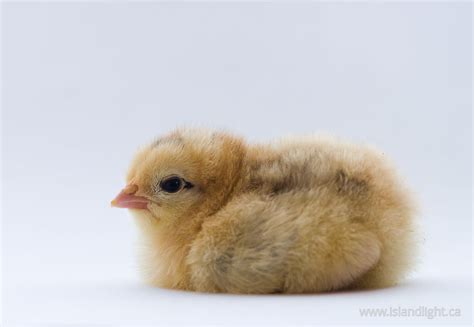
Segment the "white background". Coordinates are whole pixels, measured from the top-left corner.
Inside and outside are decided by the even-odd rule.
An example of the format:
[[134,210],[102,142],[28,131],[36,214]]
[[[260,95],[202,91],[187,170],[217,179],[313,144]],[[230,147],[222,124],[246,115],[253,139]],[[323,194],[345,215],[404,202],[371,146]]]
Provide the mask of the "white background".
[[[117,3],[94,3],[3,4],[2,24],[3,250],[3,321],[10,324],[51,323],[147,325],[236,324],[245,322],[259,325],[335,323],[343,324],[418,323],[468,323],[472,320],[471,111],[471,38],[471,3],[277,3],[273,4]],[[128,212],[110,208],[109,203],[123,185],[125,171],[136,147],[183,123],[230,129],[255,141],[266,140],[283,135],[325,131],[356,141],[373,143],[390,155],[419,197],[422,211],[419,221],[424,239],[419,267],[407,282],[395,288],[374,291],[298,296],[251,296],[209,295],[156,289],[143,285],[137,274],[135,256],[137,231]],[[462,317],[360,318],[359,308],[397,308],[440,307],[461,309]]]

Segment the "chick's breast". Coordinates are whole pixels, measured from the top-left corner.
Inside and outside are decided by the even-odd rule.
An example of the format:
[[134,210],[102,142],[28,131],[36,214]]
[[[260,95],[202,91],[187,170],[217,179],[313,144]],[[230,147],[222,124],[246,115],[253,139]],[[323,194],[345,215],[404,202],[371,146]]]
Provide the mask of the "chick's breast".
[[187,258],[193,287],[197,291],[244,293],[269,293],[278,292],[291,293],[318,292],[350,287],[381,287],[393,285],[405,275],[412,262],[414,208],[408,193],[383,155],[371,149],[322,138],[288,139],[275,145],[250,148],[244,162],[242,176],[227,204],[202,225],[202,230],[192,244]]

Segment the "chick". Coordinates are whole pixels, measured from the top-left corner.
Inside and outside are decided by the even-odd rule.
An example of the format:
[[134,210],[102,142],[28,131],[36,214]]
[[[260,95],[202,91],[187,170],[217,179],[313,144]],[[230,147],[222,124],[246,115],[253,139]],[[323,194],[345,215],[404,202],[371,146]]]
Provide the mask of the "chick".
[[376,288],[394,285],[408,272],[413,262],[414,242],[414,207],[410,193],[402,184],[382,153],[364,146],[357,146],[327,137],[313,136],[283,139],[275,143],[255,145],[248,144],[241,138],[224,132],[199,129],[179,129],[142,148],[132,162],[126,179],[127,185],[113,201],[112,206],[130,208],[143,235],[144,249],[142,263],[145,278],[151,284],[159,287],[204,292],[219,292],[255,294],[282,293],[313,293],[349,288]]

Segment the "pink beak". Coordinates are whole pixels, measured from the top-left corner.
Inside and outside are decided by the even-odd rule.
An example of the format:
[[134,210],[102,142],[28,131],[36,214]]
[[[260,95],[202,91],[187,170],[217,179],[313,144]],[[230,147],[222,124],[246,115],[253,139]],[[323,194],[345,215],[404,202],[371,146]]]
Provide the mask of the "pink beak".
[[112,206],[120,208],[139,209],[146,209],[149,202],[145,197],[134,195],[138,190],[138,186],[133,184],[129,184],[121,191],[111,203]]

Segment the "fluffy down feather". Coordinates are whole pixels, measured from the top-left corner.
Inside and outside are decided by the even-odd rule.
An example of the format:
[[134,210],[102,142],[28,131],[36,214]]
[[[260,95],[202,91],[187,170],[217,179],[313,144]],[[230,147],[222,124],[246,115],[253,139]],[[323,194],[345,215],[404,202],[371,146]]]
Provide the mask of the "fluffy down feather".
[[[288,138],[269,144],[252,145],[232,134],[199,129],[179,129],[153,142],[139,151],[132,163],[127,178],[127,201],[131,201],[130,196],[146,201],[145,209],[131,205],[119,196],[112,204],[131,209],[143,235],[143,248],[142,265],[145,278],[150,284],[161,287],[206,292],[253,293],[313,293],[348,288],[374,288],[394,285],[406,275],[413,263],[414,254],[414,207],[410,193],[401,182],[383,153],[365,146],[358,146],[327,137],[315,136]],[[178,191],[166,192],[162,183],[171,177],[179,179]]]

